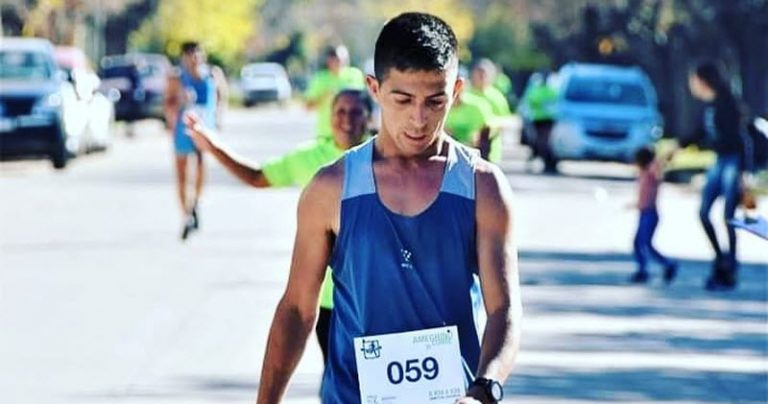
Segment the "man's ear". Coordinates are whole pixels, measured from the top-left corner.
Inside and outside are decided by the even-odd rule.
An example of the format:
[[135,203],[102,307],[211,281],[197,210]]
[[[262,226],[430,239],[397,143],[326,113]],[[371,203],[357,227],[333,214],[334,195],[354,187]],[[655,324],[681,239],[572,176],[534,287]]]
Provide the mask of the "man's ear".
[[465,79],[461,77],[457,77],[457,78],[454,84],[453,94],[452,95],[454,103],[458,97],[461,93],[465,84]]
[[366,75],[365,80],[366,78],[366,83],[369,93],[372,98],[378,102],[380,102],[379,98],[380,90],[380,84],[378,80],[372,75]]

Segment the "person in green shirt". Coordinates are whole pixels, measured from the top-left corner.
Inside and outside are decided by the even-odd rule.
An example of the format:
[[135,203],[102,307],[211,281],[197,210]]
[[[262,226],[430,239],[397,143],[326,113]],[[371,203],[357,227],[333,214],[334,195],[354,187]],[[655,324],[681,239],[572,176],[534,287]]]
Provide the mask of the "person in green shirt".
[[342,89],[365,89],[365,76],[362,71],[355,67],[349,66],[349,56],[347,48],[342,45],[327,48],[325,55],[325,62],[326,68],[316,72],[310,80],[304,96],[307,108],[311,110],[317,110],[316,133],[319,138],[332,138],[331,121],[331,99]]
[[[338,92],[332,100],[332,115],[331,119],[332,139],[314,139],[281,156],[269,159],[262,165],[249,161],[237,156],[222,143],[211,129],[204,126],[200,118],[192,114],[184,115],[185,122],[190,129],[188,133],[198,149],[211,154],[232,174],[250,186],[258,188],[289,186],[305,186],[320,168],[333,162],[343,155],[345,151],[363,142],[368,135],[368,125],[372,109],[372,103],[366,91],[346,89]],[[316,328],[317,337],[325,360],[327,356],[328,342],[328,334],[333,303],[333,285],[330,268],[326,272],[321,292],[320,311]]]
[[[482,58],[473,66],[470,77],[471,87],[467,90],[472,94],[485,100],[490,107],[494,119],[488,126],[495,128],[489,132],[490,138],[486,139],[481,136],[478,140],[480,149],[489,148],[487,159],[492,162],[499,163],[502,157],[502,143],[501,130],[498,128],[500,119],[511,115],[510,107],[504,94],[492,85],[496,75],[496,66],[488,59]],[[486,142],[491,142],[487,147],[482,144]]]
[[533,157],[540,156],[544,162],[544,172],[549,173],[556,173],[558,161],[552,150],[549,141],[551,131],[556,121],[558,92],[541,73],[536,73],[530,78],[528,87],[525,92],[520,106],[521,114],[528,124],[527,128],[532,132],[528,141],[532,143]]
[[[506,94],[508,98],[512,91],[512,80],[500,69],[496,69],[496,78],[493,79],[493,86],[503,94]],[[509,103],[509,99],[507,99],[507,103]]]
[[450,110],[445,123],[445,130],[455,139],[463,144],[473,147],[479,148],[483,158],[487,159],[489,154],[489,140],[493,115],[492,109],[489,103],[484,99],[464,89],[457,98]]

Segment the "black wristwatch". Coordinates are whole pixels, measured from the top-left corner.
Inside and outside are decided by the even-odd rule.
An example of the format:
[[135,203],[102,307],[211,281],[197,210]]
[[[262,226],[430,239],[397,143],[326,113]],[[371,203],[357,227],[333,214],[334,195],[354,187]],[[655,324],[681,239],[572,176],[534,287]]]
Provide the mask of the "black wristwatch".
[[472,386],[477,386],[482,388],[488,398],[492,399],[494,403],[498,403],[503,397],[503,387],[498,381],[481,377],[476,379],[472,384]]

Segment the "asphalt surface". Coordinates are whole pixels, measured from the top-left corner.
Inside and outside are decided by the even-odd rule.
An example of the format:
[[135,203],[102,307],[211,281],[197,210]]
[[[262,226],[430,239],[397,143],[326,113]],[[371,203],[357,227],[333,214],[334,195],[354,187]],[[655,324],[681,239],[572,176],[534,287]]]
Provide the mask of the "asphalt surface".
[[[253,403],[271,317],[286,281],[295,224],[296,189],[250,190],[213,163],[201,211],[202,229],[184,244],[179,241],[181,218],[175,199],[170,142],[157,122],[140,122],[129,140],[121,129],[110,152],[79,157],[64,172],[55,172],[46,161],[0,162],[0,390],[6,403]],[[713,293],[701,289],[712,258],[697,217],[698,183],[684,186],[665,184],[660,197],[661,222],[655,241],[661,251],[681,260],[680,276],[672,286],[661,285],[656,268],[649,286],[630,286],[625,281],[634,268],[630,248],[636,216],[623,206],[633,198],[632,167],[602,163],[564,163],[562,176],[542,176],[511,134],[506,143],[504,169],[515,193],[515,234],[519,246],[525,317],[523,347],[505,390],[510,402],[768,402],[768,242],[740,232],[741,284],[735,292]],[[257,161],[289,150],[296,144],[311,137],[312,117],[299,108],[266,108],[230,111],[223,135],[232,148]],[[287,394],[287,403],[316,403],[322,364],[315,340],[311,340]],[[768,202],[761,200],[763,216]]]

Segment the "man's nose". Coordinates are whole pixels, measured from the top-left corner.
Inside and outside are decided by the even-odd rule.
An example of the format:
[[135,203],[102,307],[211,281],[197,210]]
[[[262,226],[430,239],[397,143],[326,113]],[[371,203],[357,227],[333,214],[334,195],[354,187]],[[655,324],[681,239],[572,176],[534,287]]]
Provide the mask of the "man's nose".
[[421,128],[427,125],[427,109],[426,105],[416,105],[410,115],[412,125],[416,128]]

